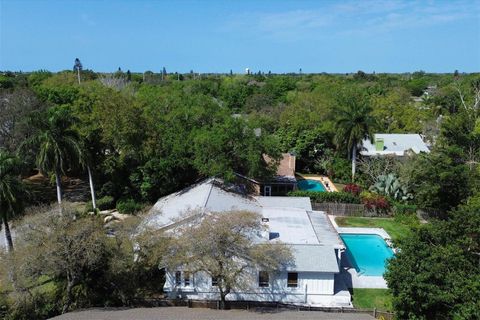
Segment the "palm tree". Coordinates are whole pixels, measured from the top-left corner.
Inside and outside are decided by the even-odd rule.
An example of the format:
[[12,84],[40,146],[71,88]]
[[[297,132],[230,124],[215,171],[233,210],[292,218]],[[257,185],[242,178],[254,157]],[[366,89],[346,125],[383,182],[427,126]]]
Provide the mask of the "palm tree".
[[362,141],[365,139],[369,139],[373,142],[373,130],[376,122],[374,118],[371,114],[372,109],[364,96],[357,94],[349,94],[339,98],[340,107],[337,112],[336,122],[337,132],[335,136],[335,142],[338,147],[346,146],[352,161],[352,183],[355,178],[357,150],[362,147]]
[[33,120],[33,124],[37,130],[36,134],[25,141],[21,148],[23,151],[27,147],[34,150],[38,150],[36,158],[36,164],[40,171],[47,174],[52,172],[55,174],[57,191],[57,201],[61,206],[62,198],[61,175],[65,173],[68,168],[79,164],[81,155],[81,150],[80,139],[78,133],[72,129],[75,119],[66,108],[52,108],[47,111],[46,117],[41,117]]
[[78,58],[76,58],[74,64],[73,71],[77,72],[77,76],[78,84],[82,83],[81,82],[80,72],[81,72],[83,68],[82,64]]
[[19,159],[0,149],[0,217],[3,224],[8,253],[13,251],[13,243],[8,220],[22,211],[23,207],[22,201],[24,193],[23,185],[19,177],[21,165]]

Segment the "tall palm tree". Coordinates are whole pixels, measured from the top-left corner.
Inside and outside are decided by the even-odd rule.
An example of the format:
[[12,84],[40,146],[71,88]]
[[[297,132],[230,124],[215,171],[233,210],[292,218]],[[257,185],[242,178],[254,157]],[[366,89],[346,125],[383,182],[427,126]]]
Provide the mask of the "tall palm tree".
[[76,58],[74,64],[73,71],[77,72],[77,76],[78,84],[82,83],[81,82],[80,72],[81,72],[83,68],[82,64],[78,58]]
[[36,134],[25,141],[20,150],[28,148],[38,151],[36,158],[36,165],[42,173],[48,174],[53,172],[56,180],[57,194],[57,200],[60,205],[62,201],[62,195],[61,176],[65,173],[68,168],[79,164],[81,156],[81,148],[79,135],[72,127],[76,119],[71,114],[68,109],[62,107],[58,108],[52,108],[48,110],[46,116],[34,119],[32,124],[37,130]]
[[365,97],[361,95],[352,93],[341,97],[339,100],[340,105],[336,117],[336,124],[337,132],[335,136],[335,142],[338,147],[346,147],[351,157],[352,165],[352,183],[355,178],[357,150],[362,147],[362,141],[365,139],[369,139],[373,142],[373,131],[376,122],[374,117],[371,114],[372,109]]
[[21,165],[19,159],[0,149],[0,214],[1,222],[3,225],[8,252],[13,252],[13,242],[9,225],[8,220],[23,210],[23,206],[22,201],[24,193],[23,184],[19,177]]

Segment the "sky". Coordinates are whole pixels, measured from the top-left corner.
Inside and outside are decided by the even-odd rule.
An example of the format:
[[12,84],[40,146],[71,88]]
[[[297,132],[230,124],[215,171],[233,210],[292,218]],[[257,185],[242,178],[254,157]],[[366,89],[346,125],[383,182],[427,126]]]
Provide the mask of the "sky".
[[137,72],[149,71],[159,72],[164,66],[168,72],[225,72],[243,73],[247,67],[254,72],[258,71],[280,73],[302,71],[306,73],[326,72],[333,73],[355,72],[361,70],[368,72],[409,72],[420,70],[431,72],[480,72],[480,0],[419,1],[381,0],[346,1],[261,0],[188,1],[102,0],[94,1],[54,0],[46,1],[0,0],[0,70],[23,71],[45,70],[56,71],[73,68],[74,59],[78,57],[86,68],[101,72],[112,72],[120,68]]

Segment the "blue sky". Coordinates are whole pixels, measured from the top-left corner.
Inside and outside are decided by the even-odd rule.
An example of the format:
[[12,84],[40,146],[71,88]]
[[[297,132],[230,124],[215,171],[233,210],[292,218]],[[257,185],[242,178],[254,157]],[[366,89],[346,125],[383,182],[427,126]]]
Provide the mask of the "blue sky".
[[119,68],[139,72],[147,70],[158,72],[165,66],[168,72],[174,71],[187,72],[192,69],[199,72],[243,72],[247,66],[254,71],[295,72],[302,68],[303,72],[353,72],[359,70],[370,72],[402,72],[420,70],[431,72],[451,72],[456,69],[467,72],[480,71],[480,1],[383,1],[375,0],[353,1],[267,1],[206,1],[109,1],[44,1],[0,0],[0,70],[17,70],[28,71],[42,69],[54,71],[72,68],[75,57],[79,57],[86,68],[107,72]]

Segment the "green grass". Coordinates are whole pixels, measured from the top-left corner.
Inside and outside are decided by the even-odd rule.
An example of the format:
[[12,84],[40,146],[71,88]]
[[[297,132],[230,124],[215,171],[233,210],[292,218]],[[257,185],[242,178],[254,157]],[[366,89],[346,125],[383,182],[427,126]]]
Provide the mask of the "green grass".
[[353,304],[355,308],[366,309],[371,309],[376,308],[381,311],[392,311],[392,297],[390,291],[387,289],[357,289],[353,288]]
[[379,218],[357,217],[336,217],[335,220],[339,227],[369,227],[382,228],[391,236],[392,240],[397,240],[402,237],[409,236],[412,231],[412,226],[398,221],[393,218]]

